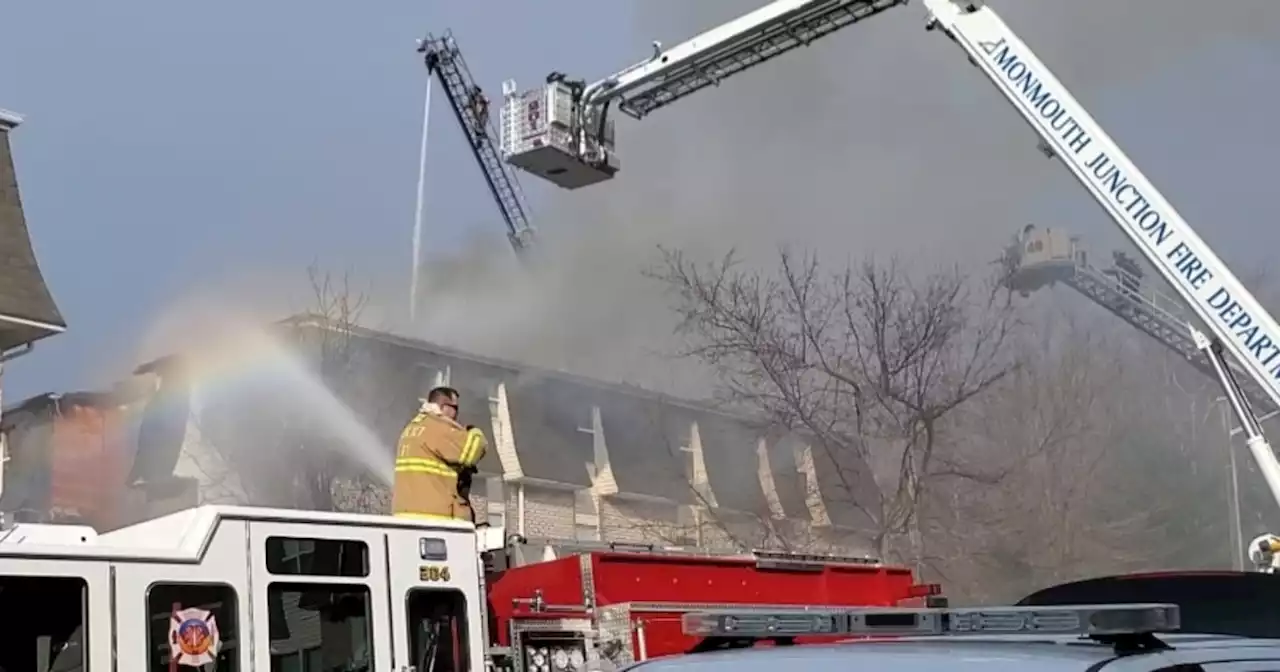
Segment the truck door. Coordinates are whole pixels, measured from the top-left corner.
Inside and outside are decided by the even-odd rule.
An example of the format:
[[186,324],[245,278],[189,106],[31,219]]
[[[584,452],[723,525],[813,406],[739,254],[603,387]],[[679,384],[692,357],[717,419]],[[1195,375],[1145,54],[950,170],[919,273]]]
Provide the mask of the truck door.
[[4,646],[0,648],[0,669],[45,671],[54,670],[110,670],[112,665],[111,601],[109,564],[104,561],[41,560],[17,558],[5,558],[0,560],[0,615],[4,623]]
[[485,630],[482,620],[479,566],[474,533],[455,529],[406,529],[391,530],[388,535],[389,575],[392,617],[396,630],[397,659],[421,672],[462,672],[485,669]]
[[249,523],[251,597],[255,619],[254,638],[255,659],[270,662],[270,670],[343,670],[347,672],[383,672],[399,668],[400,662],[394,655],[392,641],[397,636],[390,623],[384,535],[380,530],[357,526],[259,522]]

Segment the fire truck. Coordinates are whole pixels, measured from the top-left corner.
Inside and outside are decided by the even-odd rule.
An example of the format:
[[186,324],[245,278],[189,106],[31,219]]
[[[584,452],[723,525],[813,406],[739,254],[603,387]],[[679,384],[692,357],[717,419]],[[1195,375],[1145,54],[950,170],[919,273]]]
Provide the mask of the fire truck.
[[520,539],[505,539],[501,528],[478,528],[466,522],[406,520],[386,516],[203,505],[101,534],[84,525],[13,524],[0,531],[0,603],[7,625],[0,669],[48,672],[78,670],[300,670],[408,670],[442,672],[481,669],[572,672],[603,661],[615,666],[660,655],[698,650],[704,639],[682,627],[682,617],[697,611],[732,606],[749,611],[803,608],[813,605],[892,606],[939,600],[937,585],[916,585],[910,571],[866,559],[758,552],[734,557],[616,547],[523,564]]
[[[0,668],[10,671],[135,670],[459,671],[486,667],[519,672],[575,670],[706,648],[704,614],[721,609],[712,629],[739,631],[752,613],[757,632],[783,639],[824,639],[855,632],[831,619],[804,615],[818,608],[888,606],[921,599],[937,604],[937,587],[917,585],[909,571],[870,560],[771,553],[716,557],[604,549],[541,562],[520,563],[519,540],[508,540],[501,529],[447,521],[423,522],[368,515],[206,505],[100,534],[86,526],[19,524],[0,529],[0,607],[7,610]],[[1280,327],[1061,84],[991,9],[976,1],[924,0],[929,28],[950,37],[1013,104],[1040,137],[1045,155],[1061,159],[1199,318],[1209,334],[1191,327],[1193,340],[1217,372],[1270,487],[1280,500],[1280,466],[1225,356],[1229,352],[1271,399],[1280,404],[1280,379],[1271,361],[1280,355]],[[902,4],[904,0],[780,0],[670,49],[590,86],[553,74],[545,86],[523,94],[505,85],[501,147],[505,161],[568,189],[608,180],[618,172],[609,102],[635,118],[801,45]],[[1280,541],[1267,535],[1253,543],[1258,568],[1273,571],[1280,562]]]

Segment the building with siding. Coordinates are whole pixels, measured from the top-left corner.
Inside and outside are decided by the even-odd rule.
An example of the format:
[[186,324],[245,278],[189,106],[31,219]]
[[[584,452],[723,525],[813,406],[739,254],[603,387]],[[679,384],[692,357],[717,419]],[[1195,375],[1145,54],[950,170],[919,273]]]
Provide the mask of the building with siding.
[[8,439],[8,474],[0,501],[0,509],[18,520],[53,520],[86,524],[96,527],[110,526],[119,517],[127,463],[132,460],[132,451],[124,449],[130,434],[113,393],[76,392],[59,395],[43,394],[6,408],[0,428]]
[[[422,341],[361,328],[337,331],[316,316],[300,315],[276,325],[304,350],[318,343],[332,344],[340,331],[344,378],[332,386],[384,447],[388,470],[397,434],[430,388],[445,383],[460,390],[461,422],[483,428],[490,437],[490,449],[481,463],[473,495],[477,515],[530,539],[641,543],[721,548],[778,546],[856,553],[865,549],[867,519],[851,505],[850,488],[869,487],[864,469],[842,465],[796,436],[773,436],[745,418],[728,415],[706,405],[679,400],[640,389],[473,355]],[[189,430],[176,471],[198,481],[209,466],[183,471],[183,462],[211,460],[200,453],[227,453],[226,443],[252,444],[253,436],[202,443]],[[237,497],[210,483],[202,488],[201,501]],[[141,369],[164,376],[164,361]],[[317,352],[309,353],[317,369],[333,368],[332,363],[316,362]],[[385,507],[385,497],[370,500]]]
[[[715,549],[782,548],[857,555],[866,551],[869,525],[850,502],[850,489],[871,488],[858,465],[842,465],[800,437],[775,435],[747,419],[644,390],[477,356],[426,342],[361,328],[337,331],[315,316],[301,315],[274,325],[282,340],[303,351],[313,370],[339,370],[326,383],[372,434],[384,473],[389,474],[397,435],[431,387],[447,383],[460,391],[461,421],[484,429],[491,440],[472,491],[477,516],[535,542],[616,542]],[[201,503],[249,503],[267,505],[378,509],[388,506],[384,487],[367,485],[368,462],[332,461],[323,472],[308,475],[307,465],[322,452],[311,444],[331,439],[321,420],[307,420],[309,439],[273,434],[263,427],[279,428],[281,389],[220,384],[217,396],[201,389],[186,357],[172,356],[141,366],[131,387],[160,391],[135,406],[137,446],[128,483],[143,504],[132,509],[134,520]],[[286,480],[338,481],[331,491],[304,496]],[[319,360],[339,336],[342,366]],[[323,415],[323,403],[308,410]]]

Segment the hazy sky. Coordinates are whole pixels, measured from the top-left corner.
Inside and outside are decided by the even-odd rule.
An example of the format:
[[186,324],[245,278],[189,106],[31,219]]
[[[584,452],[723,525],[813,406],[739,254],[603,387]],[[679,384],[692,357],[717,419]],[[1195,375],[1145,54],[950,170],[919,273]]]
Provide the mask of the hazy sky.
[[[601,11],[608,3],[567,2],[507,3],[499,14],[465,2],[379,2],[376,9],[342,2],[230,2],[181,6],[158,0],[129,0],[113,3],[7,2],[0,30],[0,105],[23,113],[28,121],[13,137],[23,196],[39,260],[69,325],[69,334],[40,344],[39,353],[9,367],[8,389],[20,395],[84,384],[131,363],[140,334],[159,312],[194,289],[258,281],[305,282],[305,266],[314,259],[336,271],[350,266],[365,284],[397,276],[407,284],[422,95],[426,77],[414,41],[426,32],[453,28],[475,75],[494,91],[507,76],[533,83],[554,67],[577,68],[598,61],[602,70],[627,60],[624,8]],[[497,228],[491,203],[442,100],[436,95],[431,184],[433,234],[457,239],[459,230]],[[572,25],[623,26],[616,31],[584,31],[571,39],[547,20],[557,14],[573,15]]]
[[[650,38],[672,43],[761,1],[531,2],[223,2],[206,5],[139,0],[105,3],[8,0],[0,24],[0,104],[28,117],[13,138],[20,183],[38,258],[70,328],[6,370],[6,398],[101,384],[131,368],[160,318],[209,293],[283,309],[305,309],[305,265],[350,270],[379,299],[381,322],[432,339],[628,379],[630,354],[659,342],[668,329],[659,295],[637,272],[659,241],[717,254],[735,244],[755,253],[786,242],[844,257],[888,251],[994,259],[1006,236],[1027,221],[1072,228],[1103,246],[1116,241],[1109,224],[1066,172],[1035,154],[1032,134],[951,43],[923,31],[918,3],[846,31],[639,122],[619,120],[623,178],[594,190],[564,193],[523,180],[554,253],[555,269],[535,282],[515,281],[497,215],[457,128],[437,95],[431,145],[428,223],[432,249],[470,261],[457,269],[467,283],[432,276],[433,315],[417,326],[398,319],[407,277],[424,72],[413,43],[425,31],[452,28],[476,77],[493,94],[508,76],[533,86],[551,69],[597,78],[646,55]],[[1197,0],[1009,0],[993,3],[1224,258],[1242,266],[1269,263],[1280,236],[1267,196],[1274,191],[1280,5],[1272,0],[1225,0],[1210,6]]]

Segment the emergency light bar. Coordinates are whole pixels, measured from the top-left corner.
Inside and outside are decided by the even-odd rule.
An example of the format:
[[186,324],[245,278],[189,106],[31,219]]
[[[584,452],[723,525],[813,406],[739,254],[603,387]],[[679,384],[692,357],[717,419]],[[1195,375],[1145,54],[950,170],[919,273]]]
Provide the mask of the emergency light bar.
[[1004,607],[949,609],[874,608],[870,609],[826,608],[776,610],[772,611],[723,609],[687,613],[681,618],[685,635],[707,637],[766,638],[825,635],[876,636],[937,636],[1039,634],[1097,636],[1141,634],[1177,631],[1180,627],[1180,609],[1174,604],[1127,604],[1123,605],[1083,605],[1040,607]]

